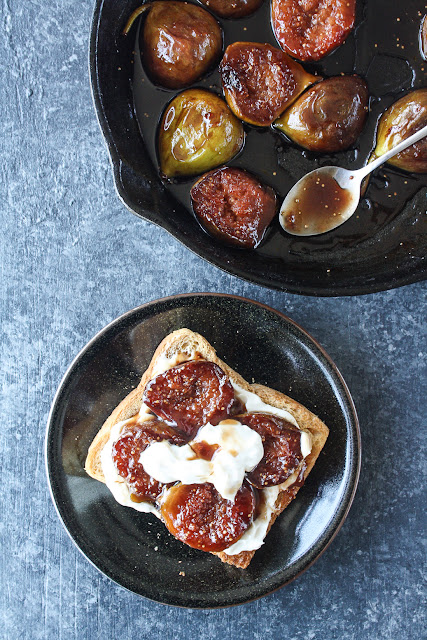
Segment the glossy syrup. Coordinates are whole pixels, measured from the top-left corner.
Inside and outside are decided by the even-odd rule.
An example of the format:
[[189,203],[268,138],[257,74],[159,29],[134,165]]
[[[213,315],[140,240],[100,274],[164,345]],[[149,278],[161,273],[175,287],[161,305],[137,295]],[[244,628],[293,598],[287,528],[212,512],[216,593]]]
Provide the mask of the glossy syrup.
[[202,441],[196,443],[192,443],[191,447],[195,452],[196,456],[201,459],[208,461],[212,460],[213,457],[218,448],[218,445],[212,445]]
[[336,226],[344,221],[343,215],[352,201],[352,193],[340,187],[334,178],[327,175],[321,176],[312,175],[307,177],[283,213],[284,221],[286,229],[295,234],[306,235],[324,233],[332,226]]
[[[320,62],[302,65],[310,72],[329,77],[343,73],[356,73],[367,80],[370,96],[370,109],[367,122],[355,147],[344,152],[325,155],[305,151],[292,143],[282,134],[272,128],[258,128],[245,125],[246,139],[242,153],[228,164],[249,170],[275,189],[281,202],[291,188],[303,175],[321,166],[335,165],[354,170],[365,165],[374,147],[378,119],[388,106],[410,90],[427,85],[426,64],[420,52],[419,35],[422,19],[427,10],[423,0],[408,0],[404,3],[391,3],[387,0],[357,0],[356,28],[344,44]],[[411,257],[419,252],[419,236],[426,233],[427,203],[427,174],[410,174],[387,166],[378,170],[371,179],[364,197],[352,218],[339,227],[323,235],[304,237],[291,236],[281,229],[277,216],[260,247],[253,251],[263,257],[297,265],[313,260],[324,265],[327,272],[333,250],[335,262],[341,255],[357,261],[359,248],[363,247],[364,260],[370,255],[377,260],[379,241],[385,258],[390,253]],[[138,35],[135,46],[133,85],[134,108],[145,144],[153,163],[157,168],[156,137],[159,120],[165,107],[179,91],[167,91],[154,86],[146,76],[138,52]],[[252,16],[238,20],[220,20],[224,33],[224,48],[234,41],[268,42],[277,46],[270,22],[270,3],[266,1]],[[163,181],[165,186],[193,215],[189,192],[196,178],[181,182]],[[196,84],[222,95],[219,71],[215,71]],[[414,241],[408,240],[407,225]],[[403,229],[406,240],[402,242]]]

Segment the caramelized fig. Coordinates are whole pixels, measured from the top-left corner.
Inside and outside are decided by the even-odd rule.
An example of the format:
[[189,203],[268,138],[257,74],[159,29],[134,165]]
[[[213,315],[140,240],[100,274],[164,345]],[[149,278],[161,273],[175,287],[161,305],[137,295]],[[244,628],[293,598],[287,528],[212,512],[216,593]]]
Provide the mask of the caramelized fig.
[[258,179],[246,171],[238,168],[221,167],[203,176],[191,189],[191,195],[194,212],[208,232],[226,242],[248,248],[253,248],[259,245],[268,226],[274,217],[276,210],[276,196],[272,188],[264,186]]
[[244,17],[252,13],[259,8],[263,1],[264,0],[199,0],[221,18],[237,18]]
[[364,125],[367,114],[369,97],[366,83],[357,75],[351,76],[339,76],[326,79],[311,87],[291,105],[274,125],[296,143],[309,150],[321,152],[337,152],[348,148],[356,141]]
[[193,83],[203,76],[208,70],[217,64],[222,50],[222,31],[217,21],[211,14],[201,7],[186,2],[170,0],[166,2],[160,0],[147,5],[148,14],[140,34],[140,49],[145,70],[154,83],[170,89],[183,88]]
[[175,426],[181,432],[190,438],[194,438],[199,428],[208,423],[215,425],[229,416],[234,403],[234,390],[226,373],[215,363],[202,360],[186,362],[173,367],[151,379],[146,385],[143,396],[143,402],[158,416],[167,423]]
[[[420,129],[427,124],[427,88],[423,88],[411,92],[400,99],[387,109],[380,119],[377,132],[377,143],[371,160],[382,155],[403,140]],[[427,137],[418,142],[389,160],[389,164],[409,172],[422,173],[427,173]]]
[[126,482],[131,493],[131,499],[136,502],[147,501],[154,502],[161,493],[165,485],[157,481],[146,472],[140,461],[140,455],[151,443],[165,440],[179,446],[185,444],[185,438],[172,428],[160,420],[153,419],[140,423],[136,422],[126,427],[118,439],[114,444],[112,450],[113,461],[118,473]]
[[177,539],[194,548],[212,552],[222,551],[236,542],[249,527],[253,519],[257,504],[257,492],[245,481],[232,501],[224,499],[211,483],[185,485],[181,484],[176,485],[170,489],[161,505],[161,511],[166,527]]
[[167,107],[161,119],[158,141],[158,148],[161,172],[168,178],[190,176],[200,174],[228,161],[238,153],[243,145],[244,139],[244,133],[242,124],[232,113],[224,101],[214,93],[200,89],[189,89],[176,96]]
[[284,419],[270,414],[256,413],[248,413],[236,418],[243,424],[247,425],[261,436],[264,450],[264,456],[255,468],[247,474],[247,478],[251,484],[259,488],[276,485],[286,481],[289,476],[294,473],[303,460],[301,449],[301,431]]
[[261,126],[268,126],[281,115],[286,108],[301,94],[304,89],[319,78],[308,73],[285,53],[279,49],[268,44],[264,44],[245,42],[235,42],[227,47],[220,65],[222,81],[225,97],[232,111],[241,119],[251,124]]
[[356,0],[272,0],[272,24],[277,41],[284,51],[301,61],[318,61],[344,42],[354,25]]

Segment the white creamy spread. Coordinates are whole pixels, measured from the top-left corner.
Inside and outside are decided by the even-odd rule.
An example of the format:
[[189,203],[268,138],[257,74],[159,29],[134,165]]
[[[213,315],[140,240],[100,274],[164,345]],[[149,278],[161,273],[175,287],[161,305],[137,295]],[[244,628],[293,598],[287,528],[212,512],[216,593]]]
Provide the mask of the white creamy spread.
[[165,440],[160,442],[153,442],[141,453],[139,461],[143,466],[146,472],[160,482],[165,483],[180,481],[184,484],[201,483],[206,482],[206,478],[210,475],[211,467],[208,461],[197,458],[195,453],[189,444],[181,446],[174,445]]
[[261,438],[258,433],[247,426],[233,419],[227,419],[214,426],[209,423],[201,428],[193,442],[205,442],[210,445],[217,445],[217,450],[210,461],[195,457],[195,453],[191,446],[192,442],[183,446],[177,446],[165,441],[152,443],[142,452],[139,460],[146,472],[157,480],[164,483],[180,481],[184,484],[211,482],[224,499],[233,500],[243,482],[245,472],[250,471],[259,463],[263,456],[264,452]]
[[297,422],[290,412],[274,407],[263,402],[257,394],[244,389],[231,380],[230,380],[235,392],[236,397],[246,406],[246,411],[249,413],[256,412],[269,413],[285,419],[299,429]]
[[[152,443],[141,453],[140,461],[147,473],[162,483],[179,481],[185,484],[211,482],[224,499],[233,500],[243,481],[245,472],[250,471],[257,465],[263,456],[262,440],[258,433],[234,419],[227,419],[215,426],[208,424],[201,428],[193,442],[204,442],[219,447],[210,461],[197,458],[194,451],[189,444],[181,446],[174,445],[166,441]],[[300,471],[300,467],[281,485],[262,489],[262,505],[260,514],[238,541],[224,551],[229,555],[235,555],[243,551],[257,550],[263,543],[279,492],[288,488],[295,482]],[[131,507],[139,511],[152,513],[159,517],[159,513],[155,506],[148,502],[135,502],[131,500],[131,493],[124,479],[118,474],[112,458],[112,447],[131,418],[125,421],[117,423],[111,430],[109,439],[101,453],[101,464],[107,486],[115,498],[121,505]],[[299,428],[296,420],[288,411],[274,407],[263,402],[255,393],[248,391],[231,381],[236,396],[245,406],[247,412],[257,412],[268,413],[285,419]],[[153,378],[180,363],[194,359],[194,354],[177,354],[171,358],[163,356],[159,357],[153,370]],[[309,432],[301,431],[301,451],[304,459],[310,454],[312,444]],[[142,422],[152,417],[152,411],[143,403],[138,416],[138,421]]]
[[303,458],[305,458],[311,453],[312,445],[312,441],[311,436],[308,432],[302,431],[301,432],[300,441],[300,445],[301,451]]

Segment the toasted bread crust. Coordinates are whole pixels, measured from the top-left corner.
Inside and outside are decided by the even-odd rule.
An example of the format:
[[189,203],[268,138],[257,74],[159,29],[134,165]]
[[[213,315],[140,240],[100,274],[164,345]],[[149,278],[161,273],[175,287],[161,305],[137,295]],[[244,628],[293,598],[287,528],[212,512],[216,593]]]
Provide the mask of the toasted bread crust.
[[[143,394],[147,382],[153,378],[159,359],[172,358],[178,354],[193,358],[195,354],[204,359],[218,364],[227,374],[233,382],[246,390],[257,394],[263,402],[277,408],[287,410],[295,419],[301,429],[310,432],[312,439],[312,451],[305,460],[307,466],[304,473],[304,479],[308,476],[327,439],[329,430],[319,418],[298,402],[275,390],[262,385],[248,383],[236,372],[217,357],[214,349],[201,335],[184,328],[169,334],[158,346],[147,369],[143,375],[138,386],[123,399],[104,423],[89,448],[85,466],[86,473],[97,480],[105,482],[101,464],[101,451],[109,439],[111,430],[114,425],[137,414],[141,408]],[[285,509],[295,496],[299,489],[292,487],[279,493],[268,527],[268,532],[279,514]],[[246,568],[256,551],[243,551],[235,555],[228,555],[224,552],[215,553],[222,561],[240,568]]]

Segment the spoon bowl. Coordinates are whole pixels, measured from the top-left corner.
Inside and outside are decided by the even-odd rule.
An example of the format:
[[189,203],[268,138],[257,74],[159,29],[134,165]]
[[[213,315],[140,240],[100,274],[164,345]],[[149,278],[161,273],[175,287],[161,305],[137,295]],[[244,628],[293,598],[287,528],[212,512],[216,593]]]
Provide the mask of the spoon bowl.
[[287,195],[281,207],[279,217],[282,228],[289,234],[300,236],[318,235],[333,230],[348,220],[356,210],[360,200],[361,184],[366,176],[391,158],[427,135],[427,125],[401,142],[379,158],[358,170],[348,170],[343,168],[332,166],[321,167],[307,174],[294,185]]

